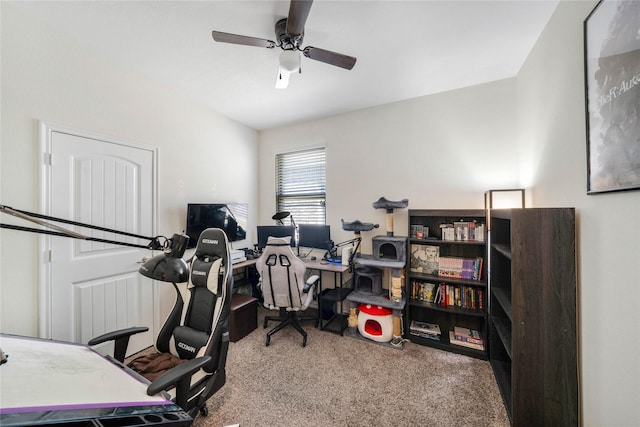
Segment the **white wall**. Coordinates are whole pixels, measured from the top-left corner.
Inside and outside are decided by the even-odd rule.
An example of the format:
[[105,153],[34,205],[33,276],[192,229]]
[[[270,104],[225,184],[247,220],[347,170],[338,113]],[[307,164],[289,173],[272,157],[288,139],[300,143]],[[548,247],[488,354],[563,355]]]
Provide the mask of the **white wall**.
[[[260,133],[260,223],[271,223],[270,216],[275,211],[274,188],[274,153],[315,144],[326,144],[328,156],[328,220],[334,237],[340,232],[340,218],[384,224],[384,213],[375,211],[370,205],[380,196],[394,199],[409,198],[409,208],[481,208],[483,190],[521,186],[527,188],[529,207],[577,207],[577,221],[579,345],[583,425],[588,426],[640,426],[640,337],[636,332],[640,326],[640,268],[640,191],[586,195],[586,152],[582,23],[597,1],[562,1],[517,78],[435,95]],[[397,213],[396,220],[398,234],[406,231],[406,213]]]
[[[353,237],[353,233],[342,231],[340,220],[379,223],[380,229],[363,234],[363,252],[370,250],[370,237],[385,233],[385,210],[376,210],[371,206],[381,195],[391,200],[409,199],[409,208],[483,208],[483,192],[488,189],[518,186],[516,145],[515,78],[359,111],[312,122],[261,132],[259,147],[259,170],[260,224],[272,224],[271,216],[275,209],[275,154],[283,151],[324,144],[327,151],[327,222],[331,227],[332,240],[339,242]],[[397,211],[393,218],[396,235],[407,235],[407,209]]]
[[582,392],[582,413],[585,426],[640,426],[640,335],[635,332],[640,326],[640,269],[640,191],[586,195],[586,139],[582,23],[597,1],[562,2],[526,62],[518,77],[518,101],[523,159],[531,159],[527,174],[532,180],[536,206],[573,206],[577,207],[579,282],[578,297]]
[[[41,120],[141,144],[159,147],[158,233],[169,236],[184,229],[187,202],[246,202],[250,207],[249,241],[253,241],[257,212],[257,133],[215,112],[202,108],[169,88],[134,72],[125,64],[117,64],[110,58],[100,57],[81,43],[51,30],[46,23],[35,20],[13,9],[10,3],[1,2],[1,92],[0,203],[27,211],[39,212],[40,188],[39,178],[40,162],[38,124]],[[38,236],[17,231],[1,230],[0,235],[0,332],[38,336]],[[5,214],[0,221],[9,222]]]

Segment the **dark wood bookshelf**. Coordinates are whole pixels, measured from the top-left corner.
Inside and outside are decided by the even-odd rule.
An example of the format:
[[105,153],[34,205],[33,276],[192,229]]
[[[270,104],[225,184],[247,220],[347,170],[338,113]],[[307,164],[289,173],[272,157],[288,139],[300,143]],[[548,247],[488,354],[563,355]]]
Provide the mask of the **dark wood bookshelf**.
[[528,208],[527,209],[495,210],[491,212],[490,249],[490,280],[489,347],[490,361],[513,426],[577,426],[579,421],[578,408],[578,378],[576,324],[576,283],[575,208]]
[[[412,247],[418,245],[439,246],[440,257],[457,257],[470,259],[483,258],[483,263],[480,273],[480,280],[456,278],[411,271],[411,259],[408,263],[406,286],[407,303],[404,314],[405,318],[404,337],[415,343],[482,359],[488,359],[488,308],[489,300],[487,246],[486,219],[485,211],[480,209],[464,210],[434,210],[413,209],[409,211],[409,224],[408,255],[412,256]],[[481,289],[483,296],[483,309],[475,309],[452,305],[447,306],[414,298],[411,299],[413,282],[440,284],[469,288],[476,292]],[[474,222],[485,226],[481,239],[471,240],[442,240],[440,224],[452,224],[459,221]],[[484,340],[484,351],[458,345],[450,342],[449,332],[456,326],[468,328],[479,331]],[[439,341],[410,334],[410,325],[413,320],[436,324],[440,327],[441,333]],[[429,228],[429,234],[420,239],[411,235],[412,226],[416,225]]]

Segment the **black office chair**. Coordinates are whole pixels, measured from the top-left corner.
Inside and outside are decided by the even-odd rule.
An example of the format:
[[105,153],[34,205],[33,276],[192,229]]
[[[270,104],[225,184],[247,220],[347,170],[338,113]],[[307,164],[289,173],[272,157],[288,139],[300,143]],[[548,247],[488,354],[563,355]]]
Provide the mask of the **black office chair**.
[[280,238],[268,237],[267,243],[260,258],[256,261],[256,268],[261,277],[261,283],[265,307],[274,310],[279,310],[279,316],[265,316],[263,327],[267,327],[269,321],[278,321],[278,325],[268,332],[266,339],[266,346],[270,345],[271,336],[287,326],[293,326],[303,337],[303,346],[306,346],[307,335],[298,321],[305,320],[313,320],[318,324],[318,316],[299,317],[298,312],[306,310],[313,298],[313,287],[319,279],[319,275],[314,275],[305,281],[306,266],[295,254],[290,245],[291,236]]
[[[172,400],[194,419],[198,414],[207,415],[206,401],[223,386],[226,380],[225,367],[229,342],[229,320],[233,279],[227,237],[221,229],[210,229],[203,231],[199,237],[194,256],[190,262],[190,278],[188,282],[173,285],[176,291],[176,302],[157,337],[155,347],[156,353],[140,356],[127,365],[152,382],[146,391],[150,396],[165,390],[172,396]],[[130,335],[149,330],[145,327],[135,327],[105,334],[90,341],[89,345],[115,340],[114,358],[123,363]]]

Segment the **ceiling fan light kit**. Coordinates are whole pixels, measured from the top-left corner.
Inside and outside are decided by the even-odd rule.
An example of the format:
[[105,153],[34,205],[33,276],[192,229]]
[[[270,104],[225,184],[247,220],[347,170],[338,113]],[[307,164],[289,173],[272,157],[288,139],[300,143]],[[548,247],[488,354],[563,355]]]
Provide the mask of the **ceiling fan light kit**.
[[219,42],[269,48],[280,47],[282,51],[279,58],[279,70],[276,86],[281,88],[284,81],[288,84],[288,76],[284,77],[285,73],[301,72],[300,53],[301,50],[305,57],[349,70],[353,69],[357,58],[327,50],[308,46],[301,48],[304,35],[304,28],[313,0],[291,0],[288,17],[278,20],[275,25],[275,32],[277,43],[270,40],[216,31],[211,31],[214,41]]
[[298,52],[293,50],[283,50],[280,54],[279,59],[280,67],[285,71],[291,73],[296,72],[300,70],[300,56]]

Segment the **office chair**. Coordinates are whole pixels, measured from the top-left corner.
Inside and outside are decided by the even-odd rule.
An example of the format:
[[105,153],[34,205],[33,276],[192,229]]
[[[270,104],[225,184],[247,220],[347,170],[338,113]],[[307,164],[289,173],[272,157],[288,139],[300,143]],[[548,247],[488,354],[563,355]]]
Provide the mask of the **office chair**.
[[307,344],[307,334],[298,321],[305,320],[315,320],[317,326],[318,320],[317,316],[311,317],[299,317],[298,312],[306,310],[313,298],[313,288],[319,279],[319,275],[314,275],[305,281],[306,266],[295,254],[290,245],[291,236],[281,238],[269,237],[266,245],[261,256],[256,263],[256,268],[261,278],[261,283],[265,307],[274,310],[279,310],[279,316],[265,316],[263,327],[267,327],[269,321],[276,321],[280,323],[267,333],[266,346],[270,345],[271,336],[277,332],[288,326],[293,326],[303,337],[303,348]]
[[[173,401],[193,418],[199,413],[207,416],[206,400],[222,387],[226,380],[225,367],[229,342],[229,320],[233,279],[227,237],[221,229],[208,228],[200,234],[194,255],[190,261],[190,277],[188,282],[173,285],[176,291],[176,303],[157,336],[154,354],[140,356],[127,365],[151,382],[146,392],[150,395],[154,395],[164,390],[170,394]],[[105,334],[90,341],[91,346],[108,341],[115,341],[114,358],[123,363],[129,338],[133,334],[146,331],[147,327],[134,327]]]

